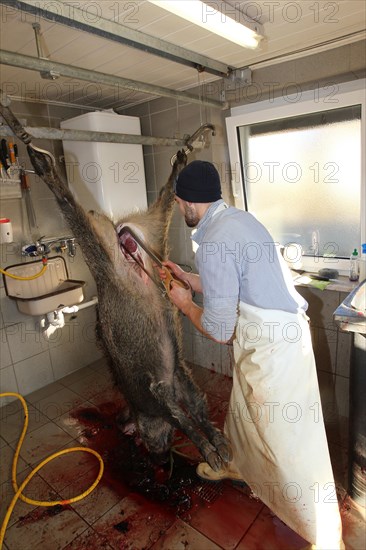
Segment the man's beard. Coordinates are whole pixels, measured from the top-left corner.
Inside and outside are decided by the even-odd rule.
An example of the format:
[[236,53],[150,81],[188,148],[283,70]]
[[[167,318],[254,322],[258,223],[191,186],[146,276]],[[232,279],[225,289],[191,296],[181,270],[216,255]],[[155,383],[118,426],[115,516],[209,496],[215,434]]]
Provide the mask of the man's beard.
[[197,226],[199,222],[199,218],[195,210],[192,206],[186,205],[185,212],[185,221],[187,226],[190,227],[195,227]]

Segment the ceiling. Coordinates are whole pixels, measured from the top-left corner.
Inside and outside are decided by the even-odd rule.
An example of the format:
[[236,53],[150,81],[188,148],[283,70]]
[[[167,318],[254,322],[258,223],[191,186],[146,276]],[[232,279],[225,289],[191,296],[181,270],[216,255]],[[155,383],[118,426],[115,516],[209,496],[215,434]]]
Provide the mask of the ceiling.
[[[288,59],[323,50],[365,39],[366,3],[362,0],[353,0],[290,2],[286,0],[268,1],[215,1],[220,10],[240,21],[247,16],[259,24],[264,36],[259,48],[255,50],[245,49],[171,14],[145,0],[125,0],[73,1],[69,0],[35,1],[0,0],[1,6],[1,50],[38,58],[37,48],[33,23],[40,23],[40,55],[51,61],[148,84],[175,91],[186,91],[192,88],[209,83],[222,77],[206,71],[198,72],[196,68],[120,43],[112,39],[71,27],[62,22],[42,17],[26,10],[31,5],[53,10],[72,21],[76,19],[77,10],[82,10],[83,21],[99,30],[104,27],[119,33],[120,25],[163,40],[192,52],[222,63],[230,72],[237,68],[266,66],[283,59]],[[130,89],[123,88],[121,83],[89,82],[73,76],[60,76],[53,80],[42,79],[39,71],[1,64],[1,86],[11,98],[20,98],[32,101],[65,103],[105,109],[126,107],[161,95],[158,90],[147,93],[132,82]],[[190,0],[185,0],[188,10]],[[212,9],[214,1],[208,2]]]

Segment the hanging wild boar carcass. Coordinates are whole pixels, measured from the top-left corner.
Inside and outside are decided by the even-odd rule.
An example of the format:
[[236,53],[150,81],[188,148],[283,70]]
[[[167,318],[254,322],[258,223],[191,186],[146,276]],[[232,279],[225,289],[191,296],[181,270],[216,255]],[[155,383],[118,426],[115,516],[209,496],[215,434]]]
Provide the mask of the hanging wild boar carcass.
[[[150,453],[159,461],[166,459],[172,442],[175,428],[179,428],[197,447],[206,461],[217,471],[231,456],[230,446],[222,433],[209,422],[205,397],[194,382],[182,356],[181,330],[178,311],[153,281],[147,278],[143,269],[131,259],[131,253],[126,253],[126,243],[122,246],[116,229],[128,224],[146,245],[162,258],[166,258],[168,231],[174,207],[173,182],[186,163],[185,152],[177,152],[169,180],[162,189],[158,198],[147,210],[127,215],[115,225],[109,218],[96,212],[85,213],[61,178],[51,155],[31,145],[31,137],[27,134],[9,108],[2,103],[0,107],[1,114],[17,136],[26,144],[29,156],[36,173],[40,176],[54,194],[64,216],[78,242],[97,287],[98,300],[96,329],[98,341],[108,359],[109,365],[116,384],[128,403],[131,417],[136,424],[140,437]],[[148,256],[130,239],[127,252],[136,252],[149,271],[155,273],[156,281],[162,283]]]

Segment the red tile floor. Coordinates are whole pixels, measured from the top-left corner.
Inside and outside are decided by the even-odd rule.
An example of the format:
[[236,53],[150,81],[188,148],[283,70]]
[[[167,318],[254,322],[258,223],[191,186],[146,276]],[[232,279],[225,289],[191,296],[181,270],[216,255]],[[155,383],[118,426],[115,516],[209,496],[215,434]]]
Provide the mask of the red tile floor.
[[[120,549],[201,550],[293,550],[305,548],[308,544],[285,525],[260,501],[254,498],[246,486],[225,481],[213,484],[199,480],[195,474],[195,467],[200,455],[181,433],[177,433],[171,465],[163,468],[154,468],[133,435],[124,435],[116,428],[115,417],[124,405],[123,398],[114,390],[105,362],[99,361],[28,396],[30,425],[20,455],[18,467],[18,484],[42,460],[57,450],[82,445],[95,449],[103,456],[105,472],[97,488],[85,499],[71,505],[52,507],[37,507],[18,501],[11,516],[6,533],[4,548],[11,550],[26,550],[36,548],[44,550]],[[68,499],[83,492],[94,482],[98,469],[97,461],[92,455],[78,452],[64,455],[49,463],[36,474],[24,492],[34,500],[51,500]],[[23,417],[19,402],[12,402],[1,409],[0,453],[1,457],[1,522],[13,495],[10,477],[11,463],[22,427]],[[348,497],[344,489],[346,463],[345,448],[332,444],[331,453],[337,482],[347,550],[366,549],[365,518]],[[231,379],[199,367],[193,367],[194,377],[207,394],[211,419],[222,428],[231,387]]]

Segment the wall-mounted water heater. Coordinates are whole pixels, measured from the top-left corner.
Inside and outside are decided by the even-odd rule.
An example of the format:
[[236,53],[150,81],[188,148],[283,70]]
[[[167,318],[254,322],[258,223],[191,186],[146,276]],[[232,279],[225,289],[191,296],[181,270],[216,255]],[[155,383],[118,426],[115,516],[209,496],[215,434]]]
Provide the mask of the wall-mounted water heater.
[[[126,214],[136,209],[145,209],[147,205],[147,198],[142,145],[136,144],[122,144],[118,143],[64,140],[63,144],[68,182],[70,189],[84,209],[102,211],[112,219],[116,221]],[[92,112],[61,122],[61,129],[86,130],[93,132],[106,132],[141,135],[140,122],[138,117],[126,116],[108,112]]]

